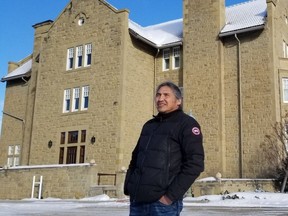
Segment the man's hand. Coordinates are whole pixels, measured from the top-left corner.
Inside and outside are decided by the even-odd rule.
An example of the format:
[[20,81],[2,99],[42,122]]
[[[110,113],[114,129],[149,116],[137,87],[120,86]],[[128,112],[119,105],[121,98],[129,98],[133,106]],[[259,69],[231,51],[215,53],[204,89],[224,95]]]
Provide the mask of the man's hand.
[[172,203],[172,202],[167,196],[163,195],[160,199],[159,201],[164,204],[167,205],[171,205]]

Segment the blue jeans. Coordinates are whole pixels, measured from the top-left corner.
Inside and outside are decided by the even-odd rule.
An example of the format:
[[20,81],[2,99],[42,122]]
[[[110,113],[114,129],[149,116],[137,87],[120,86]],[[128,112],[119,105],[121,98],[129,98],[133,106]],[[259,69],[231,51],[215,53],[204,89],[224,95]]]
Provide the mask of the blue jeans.
[[151,203],[141,203],[131,202],[130,205],[130,212],[129,216],[179,216],[183,208],[183,204],[182,200],[181,200],[173,202],[171,205],[166,205],[158,201]]

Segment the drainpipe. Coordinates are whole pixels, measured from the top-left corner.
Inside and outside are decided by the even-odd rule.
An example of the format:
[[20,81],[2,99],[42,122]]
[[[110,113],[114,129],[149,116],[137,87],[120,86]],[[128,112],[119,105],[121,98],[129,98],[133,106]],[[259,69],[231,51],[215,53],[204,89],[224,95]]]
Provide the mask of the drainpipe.
[[241,43],[237,36],[237,34],[234,34],[235,37],[238,42],[238,66],[237,70],[238,82],[237,84],[238,88],[238,112],[239,130],[239,172],[240,178],[243,178],[243,135],[242,116],[242,83],[241,76],[242,72],[241,63]]
[[156,92],[156,68],[157,70],[156,64],[157,62],[156,61],[160,51],[158,47],[156,55],[154,57],[154,86],[153,90],[154,88],[153,93],[153,116],[155,113],[155,102],[154,98],[156,93],[155,90]]
[[22,133],[21,148],[21,159],[22,157],[22,151],[24,143],[24,138],[25,124],[25,120],[16,116],[3,111],[3,114],[15,119],[22,122]]

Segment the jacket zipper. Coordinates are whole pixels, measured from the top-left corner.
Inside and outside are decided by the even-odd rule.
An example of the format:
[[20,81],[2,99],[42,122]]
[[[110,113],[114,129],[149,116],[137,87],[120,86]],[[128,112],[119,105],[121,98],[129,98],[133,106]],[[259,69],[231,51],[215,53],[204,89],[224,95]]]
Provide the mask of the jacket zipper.
[[[146,155],[145,155],[141,162],[139,169],[140,171],[140,176],[137,182],[135,190],[135,195],[133,201],[136,201],[136,199],[139,187],[140,182],[142,175],[142,169],[145,159]],[[153,128],[153,132],[149,138],[149,139],[146,144],[145,149],[145,153],[147,150],[151,140],[154,135],[155,130],[160,126],[160,123],[157,127],[156,126],[154,130]]]

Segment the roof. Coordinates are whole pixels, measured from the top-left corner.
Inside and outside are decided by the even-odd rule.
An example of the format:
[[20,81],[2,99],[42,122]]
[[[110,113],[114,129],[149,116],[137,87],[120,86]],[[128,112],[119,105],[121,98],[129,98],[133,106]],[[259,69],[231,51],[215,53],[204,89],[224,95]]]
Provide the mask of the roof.
[[[242,32],[251,31],[259,29],[264,28],[266,18],[267,14],[267,7],[266,0],[253,0],[242,3],[233,5],[226,8],[226,23],[222,29],[219,33],[219,36],[222,37]],[[182,44],[183,34],[183,18],[174,20],[154,25],[143,27],[129,19],[129,30],[132,35],[137,38],[147,43],[156,48],[163,48]],[[30,60],[21,65],[21,66],[7,75],[0,80],[3,82],[9,80],[20,78],[28,75],[32,67],[32,58]],[[38,25],[43,24],[51,20],[36,24]]]
[[30,59],[16,69],[9,73],[1,79],[1,83],[2,82],[15,79],[24,77],[29,75],[32,68],[32,59]]
[[[226,24],[219,33],[220,38],[221,37],[233,34],[240,32],[258,30],[256,29],[264,28],[267,12],[267,7],[266,0],[252,0],[242,3],[233,5],[226,8]],[[182,43],[183,35],[183,19],[178,19],[173,21],[165,22],[160,24],[143,27],[133,21],[129,20],[129,28],[131,33],[136,37],[157,48],[162,48],[173,45]]]
[[162,47],[166,45],[181,42],[183,37],[183,19],[172,20],[174,21],[165,22],[160,24],[143,27],[134,22],[130,20],[129,21],[129,27],[132,32],[130,31],[135,36],[141,37],[147,41],[145,42],[150,42],[152,46],[157,47]]
[[231,6],[226,8],[226,23],[224,27],[222,29],[220,33],[220,36],[230,35],[239,32],[249,31],[258,28],[256,27],[264,28],[265,23],[267,14],[267,7],[266,0],[254,0],[250,1],[234,5]]

